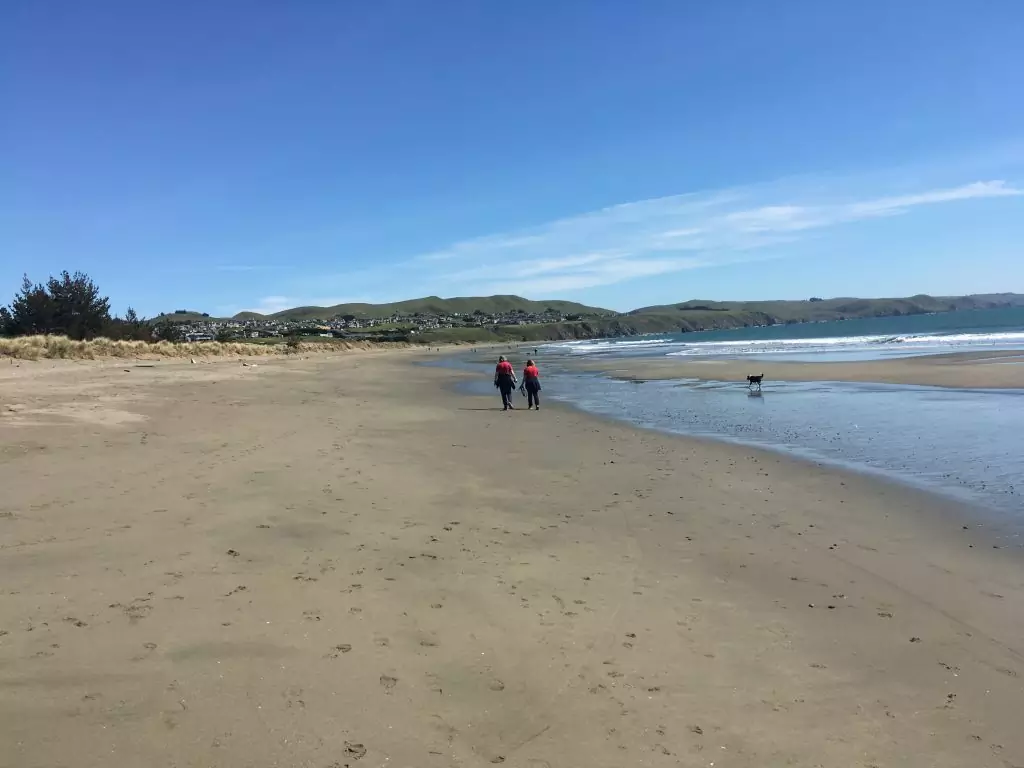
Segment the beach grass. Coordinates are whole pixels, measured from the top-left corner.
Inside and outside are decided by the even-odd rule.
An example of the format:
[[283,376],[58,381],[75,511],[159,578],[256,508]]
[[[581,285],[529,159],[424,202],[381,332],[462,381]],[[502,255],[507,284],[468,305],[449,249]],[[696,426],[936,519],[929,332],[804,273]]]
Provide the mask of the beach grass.
[[297,347],[291,347],[282,342],[274,344],[258,344],[246,342],[218,342],[214,341],[175,343],[165,341],[153,342],[134,340],[113,340],[102,337],[86,341],[73,340],[65,336],[35,335],[0,339],[0,356],[23,360],[57,359],[84,360],[119,358],[177,358],[200,357],[246,357],[371,348],[373,344],[366,342],[331,341],[315,342],[301,342]]

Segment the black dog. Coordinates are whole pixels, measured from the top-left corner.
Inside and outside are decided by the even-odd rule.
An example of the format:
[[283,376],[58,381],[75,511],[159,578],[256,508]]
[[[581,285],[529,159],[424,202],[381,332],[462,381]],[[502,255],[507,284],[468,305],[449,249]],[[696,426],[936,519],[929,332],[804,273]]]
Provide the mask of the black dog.
[[758,375],[750,375],[746,377],[748,382],[748,388],[756,384],[759,390],[761,389],[762,382],[764,375],[763,373]]

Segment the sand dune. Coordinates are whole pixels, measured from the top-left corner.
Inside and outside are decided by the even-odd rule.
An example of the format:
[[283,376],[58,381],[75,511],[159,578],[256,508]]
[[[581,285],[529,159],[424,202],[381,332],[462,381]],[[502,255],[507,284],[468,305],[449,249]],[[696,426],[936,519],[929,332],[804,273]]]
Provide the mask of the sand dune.
[[42,360],[101,360],[115,358],[148,359],[204,357],[235,357],[273,356],[319,352],[336,352],[372,348],[372,342],[339,340],[327,341],[303,341],[292,347],[284,343],[264,344],[239,341],[229,342],[210,341],[173,343],[164,341],[154,343],[138,340],[113,340],[102,337],[88,340],[74,340],[65,336],[49,335],[33,335],[17,337],[0,337],[0,359],[37,361]]

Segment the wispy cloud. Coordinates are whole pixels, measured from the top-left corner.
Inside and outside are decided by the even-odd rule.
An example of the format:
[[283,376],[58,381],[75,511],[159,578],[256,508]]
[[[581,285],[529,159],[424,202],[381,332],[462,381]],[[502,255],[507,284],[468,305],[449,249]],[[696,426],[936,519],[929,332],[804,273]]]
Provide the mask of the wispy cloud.
[[415,257],[407,266],[410,271],[424,273],[430,284],[444,286],[449,293],[522,293],[535,296],[556,294],[692,269],[768,258],[770,247],[805,238],[810,232],[870,219],[904,215],[919,207],[976,199],[1018,196],[1024,192],[999,179],[891,196],[870,196],[819,203],[769,187],[664,197],[627,203],[555,221],[530,229],[457,242],[445,248]]
[[741,232],[794,231],[824,227],[865,219],[905,214],[915,207],[919,206],[981,198],[1013,196],[1023,194],[1020,190],[1007,185],[1005,181],[988,181],[968,184],[954,188],[934,190],[916,194],[886,197],[837,205],[811,206],[775,205],[730,214],[725,218]]
[[[962,184],[893,191],[890,180],[877,179],[785,181],[726,190],[668,196],[620,204],[544,223],[538,226],[454,242],[448,246],[384,263],[366,263],[359,269],[315,276],[293,275],[273,289],[279,293],[223,310],[226,315],[245,309],[267,314],[294,307],[391,301],[430,294],[448,296],[516,293],[541,300],[642,278],[665,277],[692,270],[778,258],[794,253],[804,239],[822,239],[833,230],[863,222],[907,215],[924,208],[1024,195],[1022,190],[1003,180],[985,180]],[[258,266],[241,264],[221,266],[221,271],[250,271]]]

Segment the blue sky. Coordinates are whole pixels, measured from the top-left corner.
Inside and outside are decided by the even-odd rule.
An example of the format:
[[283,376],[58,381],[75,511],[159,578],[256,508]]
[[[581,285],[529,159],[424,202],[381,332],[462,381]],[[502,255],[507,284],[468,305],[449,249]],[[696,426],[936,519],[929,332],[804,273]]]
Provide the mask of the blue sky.
[[164,3],[7,1],[0,14],[0,303],[15,292],[25,271],[36,280],[62,269],[88,271],[120,310],[130,303],[146,315],[186,307],[218,314],[355,300],[513,293],[535,298],[568,298],[619,309],[681,300],[1024,291],[1024,4],[1011,0],[964,2],[602,2],[567,0],[514,3],[382,0],[366,3],[229,0]]

